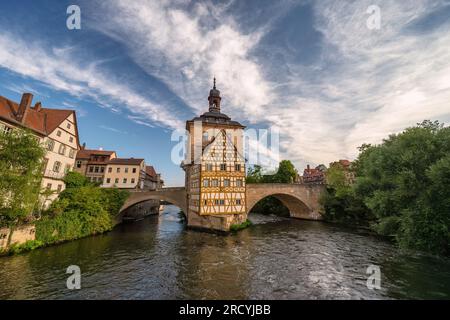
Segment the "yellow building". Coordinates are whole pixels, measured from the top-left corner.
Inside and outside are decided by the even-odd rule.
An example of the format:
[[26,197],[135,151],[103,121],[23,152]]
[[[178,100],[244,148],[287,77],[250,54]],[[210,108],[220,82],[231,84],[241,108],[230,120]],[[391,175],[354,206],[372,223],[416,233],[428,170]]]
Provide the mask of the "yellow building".
[[144,189],[144,183],[146,175],[146,167],[144,159],[126,158],[114,158],[109,160],[106,166],[103,183],[101,186],[107,188],[115,188],[113,187],[124,189]]
[[63,179],[66,173],[72,170],[74,166],[76,153],[79,148],[79,142],[76,115],[74,110],[51,109],[42,107],[39,101],[32,107],[33,94],[29,93],[24,93],[19,104],[4,97],[0,96],[0,130],[4,132],[9,132],[17,128],[28,128],[36,135],[45,146],[47,150],[44,161],[43,172],[42,187],[55,192],[44,201],[44,206],[46,206],[57,197],[60,192],[66,188]]
[[245,187],[245,160],[242,155],[243,145],[243,132],[244,126],[237,122],[232,120],[220,110],[221,99],[220,92],[216,87],[214,78],[214,85],[210,92],[208,99],[209,103],[209,110],[200,116],[186,122],[186,128],[189,133],[187,157],[182,166],[186,174],[186,186],[189,215],[194,214],[202,216],[215,215],[236,215],[245,214],[246,210]]

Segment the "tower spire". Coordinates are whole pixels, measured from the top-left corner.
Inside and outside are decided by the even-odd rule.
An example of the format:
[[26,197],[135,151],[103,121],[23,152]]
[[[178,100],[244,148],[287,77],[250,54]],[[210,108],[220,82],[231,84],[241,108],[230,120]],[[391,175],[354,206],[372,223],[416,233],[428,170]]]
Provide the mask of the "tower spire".
[[209,106],[209,111],[211,112],[215,112],[220,113],[220,103],[221,99],[220,95],[220,91],[216,89],[216,79],[214,75],[213,82],[213,87],[210,91],[209,98],[208,96]]

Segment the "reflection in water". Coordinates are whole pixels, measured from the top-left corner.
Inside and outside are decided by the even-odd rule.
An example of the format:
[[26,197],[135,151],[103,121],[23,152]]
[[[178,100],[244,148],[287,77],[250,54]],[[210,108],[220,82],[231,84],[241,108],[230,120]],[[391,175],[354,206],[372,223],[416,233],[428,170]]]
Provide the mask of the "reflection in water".
[[[450,298],[450,260],[416,254],[402,254],[388,243],[367,234],[319,222],[312,222],[252,214],[249,218],[255,223],[252,227],[228,236],[199,232],[185,229],[176,207],[166,206],[165,211],[158,217],[154,216],[132,224],[120,225],[109,233],[38,250],[17,256],[0,258],[0,298],[5,299],[187,299],[381,299],[392,298]],[[82,273],[81,290],[66,290],[66,267],[74,264],[80,266]],[[369,290],[366,286],[367,277],[366,270],[370,264],[380,265],[382,275],[381,290]]]

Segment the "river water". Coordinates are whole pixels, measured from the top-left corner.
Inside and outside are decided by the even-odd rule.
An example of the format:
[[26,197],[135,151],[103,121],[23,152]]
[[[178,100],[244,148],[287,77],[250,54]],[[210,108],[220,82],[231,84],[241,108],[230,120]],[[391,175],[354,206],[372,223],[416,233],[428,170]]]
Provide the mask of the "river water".
[[[400,252],[390,244],[369,234],[324,223],[298,220],[253,214],[249,218],[255,223],[250,228],[229,236],[187,230],[180,219],[177,207],[167,205],[163,213],[131,224],[117,226],[112,232],[42,249],[19,255],[0,258],[0,299],[400,299],[410,298],[421,299],[450,299],[450,259]],[[81,290],[69,290],[66,286],[67,277],[66,270],[69,265],[78,265],[81,270]],[[368,289],[366,269],[371,265],[379,266],[381,274],[380,289]]]

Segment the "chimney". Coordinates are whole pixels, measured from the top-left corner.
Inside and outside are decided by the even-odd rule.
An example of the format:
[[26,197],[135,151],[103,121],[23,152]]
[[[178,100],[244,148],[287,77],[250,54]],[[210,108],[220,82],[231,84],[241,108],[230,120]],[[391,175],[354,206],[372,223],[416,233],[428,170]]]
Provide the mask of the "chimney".
[[41,110],[42,106],[41,107],[41,102],[37,102],[34,107],[34,110],[39,112]]
[[85,150],[86,146],[86,143],[84,142],[81,148],[83,150]]
[[307,170],[310,170],[310,165],[308,164],[307,166]]
[[29,109],[30,109],[33,96],[31,93],[24,93],[22,96],[16,116],[17,120],[22,123],[24,123],[27,114]]

